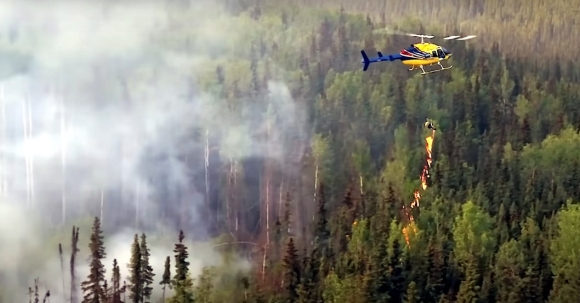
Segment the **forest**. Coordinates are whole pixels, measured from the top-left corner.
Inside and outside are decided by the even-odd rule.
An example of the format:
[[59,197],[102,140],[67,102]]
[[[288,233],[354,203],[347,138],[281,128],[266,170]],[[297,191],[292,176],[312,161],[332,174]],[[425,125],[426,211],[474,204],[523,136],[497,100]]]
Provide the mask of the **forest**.
[[[215,3],[170,0],[139,8],[126,4],[85,5],[73,8],[21,7],[20,12],[36,13],[39,24],[17,21],[0,24],[1,89],[3,154],[1,161],[0,244],[0,303],[23,302],[119,303],[123,302],[214,303],[367,303],[374,302],[437,303],[534,302],[567,303],[580,301],[580,230],[575,229],[580,217],[580,106],[580,68],[573,49],[576,13],[561,1],[538,1],[538,5],[492,1],[388,1],[349,2],[345,1],[227,1]],[[363,73],[359,51],[393,53],[417,41],[396,31],[437,35],[479,35],[470,41],[445,41],[443,45],[453,52],[452,69],[423,76],[397,62],[376,63]],[[81,10],[88,16],[65,22],[61,14]],[[425,118],[432,120],[436,130],[425,128]]]

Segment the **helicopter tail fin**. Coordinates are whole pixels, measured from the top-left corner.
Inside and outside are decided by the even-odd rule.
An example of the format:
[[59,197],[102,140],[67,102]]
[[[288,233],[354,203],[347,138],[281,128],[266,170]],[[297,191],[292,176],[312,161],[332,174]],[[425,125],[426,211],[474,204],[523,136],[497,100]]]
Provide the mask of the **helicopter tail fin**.
[[363,71],[366,71],[371,63],[367,55],[364,50],[361,50],[361,54],[363,58],[363,62],[362,60],[363,66]]

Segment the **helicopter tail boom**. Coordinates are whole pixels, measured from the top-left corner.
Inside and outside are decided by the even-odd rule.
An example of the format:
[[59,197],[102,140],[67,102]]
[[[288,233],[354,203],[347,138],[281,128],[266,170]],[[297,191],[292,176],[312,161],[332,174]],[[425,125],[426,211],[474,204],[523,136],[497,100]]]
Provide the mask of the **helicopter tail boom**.
[[402,57],[400,54],[384,55],[380,52],[378,52],[378,57],[377,57],[370,59],[364,50],[361,50],[361,54],[363,58],[362,62],[363,66],[363,71],[366,71],[371,63],[374,63],[384,61],[393,61],[402,59]]

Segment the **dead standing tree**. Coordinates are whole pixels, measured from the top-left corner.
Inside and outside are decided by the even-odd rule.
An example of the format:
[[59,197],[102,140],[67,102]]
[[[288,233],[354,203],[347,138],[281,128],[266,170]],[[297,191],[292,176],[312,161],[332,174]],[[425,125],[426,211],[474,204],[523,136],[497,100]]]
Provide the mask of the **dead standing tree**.
[[78,246],[79,228],[74,226],[73,225],[72,234],[71,256],[70,263],[71,284],[70,291],[71,291],[70,296],[70,301],[71,303],[75,303],[77,302],[76,293],[76,286],[75,267],[75,263],[76,255],[80,250],[79,251]]

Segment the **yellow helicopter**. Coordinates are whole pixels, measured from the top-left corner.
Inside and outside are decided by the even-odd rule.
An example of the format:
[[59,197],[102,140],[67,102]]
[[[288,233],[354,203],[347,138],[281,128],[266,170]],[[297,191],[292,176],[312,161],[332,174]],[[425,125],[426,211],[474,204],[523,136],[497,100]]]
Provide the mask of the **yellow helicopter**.
[[[393,61],[400,60],[404,65],[411,66],[410,71],[416,69],[418,66],[422,71],[421,75],[438,72],[452,68],[452,66],[444,67],[441,63],[443,60],[448,60],[453,54],[443,47],[432,43],[426,42],[423,40],[434,38],[434,36],[430,35],[407,34],[405,35],[421,38],[421,42],[413,44],[409,47],[400,51],[398,54],[394,54],[384,55],[380,52],[378,52],[378,57],[370,59],[367,55],[364,50],[361,50],[362,57],[363,71],[366,71],[371,63],[386,61]],[[449,36],[442,39],[446,40],[453,40],[462,41],[471,39],[476,37],[474,34],[460,38],[462,36]],[[435,64],[440,65],[439,69],[426,72],[423,66],[431,66]]]

